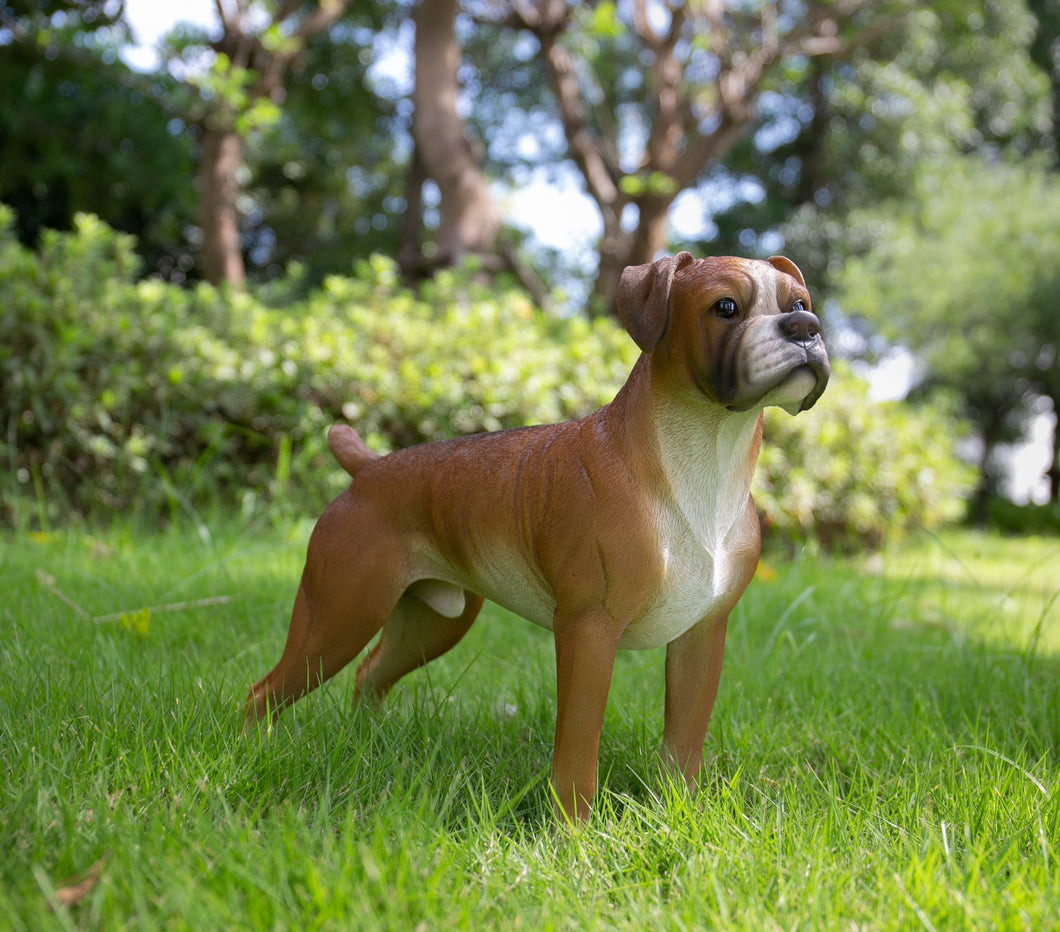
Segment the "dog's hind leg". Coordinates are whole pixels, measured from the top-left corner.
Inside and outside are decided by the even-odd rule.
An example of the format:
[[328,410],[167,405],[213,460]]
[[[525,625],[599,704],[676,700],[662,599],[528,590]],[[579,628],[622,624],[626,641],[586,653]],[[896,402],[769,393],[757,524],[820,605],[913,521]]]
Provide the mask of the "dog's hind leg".
[[315,528],[308,547],[306,564],[293,607],[291,621],[283,653],[275,667],[250,689],[245,709],[247,721],[260,720],[279,711],[323,683],[353,660],[367,645],[394,611],[408,582],[400,575],[404,557],[396,548],[385,548],[385,535],[372,533],[372,515],[359,508],[355,521],[349,510],[358,506],[340,497],[328,509]]
[[401,677],[438,657],[454,646],[469,630],[483,603],[483,598],[465,590],[460,614],[448,617],[436,611],[424,598],[417,596],[414,585],[401,599],[382,629],[380,639],[358,668],[355,701],[379,701]]

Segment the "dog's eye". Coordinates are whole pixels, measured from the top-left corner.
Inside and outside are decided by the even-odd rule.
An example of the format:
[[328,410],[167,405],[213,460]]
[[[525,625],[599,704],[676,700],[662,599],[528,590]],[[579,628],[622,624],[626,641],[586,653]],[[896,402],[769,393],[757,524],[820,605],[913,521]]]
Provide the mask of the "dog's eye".
[[718,317],[724,319],[732,319],[737,313],[738,307],[734,299],[726,297],[717,301],[711,311]]
[[800,299],[794,302],[790,310],[791,312],[802,311],[806,311],[806,306],[803,300]]

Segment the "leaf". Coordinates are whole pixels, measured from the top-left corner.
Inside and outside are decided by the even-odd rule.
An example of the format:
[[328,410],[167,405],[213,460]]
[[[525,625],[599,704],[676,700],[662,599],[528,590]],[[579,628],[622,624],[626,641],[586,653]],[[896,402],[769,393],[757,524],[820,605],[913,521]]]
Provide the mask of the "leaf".
[[678,191],[679,186],[675,179],[660,170],[649,173],[641,173],[623,176],[620,182],[620,189],[630,197],[637,197],[647,194],[657,196],[666,196],[674,194]]
[[623,23],[618,19],[616,4],[607,0],[607,2],[601,2],[594,8],[593,13],[589,21],[589,31],[598,38],[605,38],[614,39],[620,36],[625,31]]
[[245,133],[252,129],[261,129],[269,127],[278,123],[282,115],[281,109],[273,102],[266,98],[259,98],[236,119],[236,126],[239,131]]
[[62,907],[69,908],[75,905],[88,895],[99,881],[105,859],[100,857],[83,875],[77,875],[61,882],[55,889],[55,899]]
[[775,581],[778,577],[778,571],[764,562],[759,562],[755,574],[755,578],[762,582],[770,582]]
[[144,637],[148,634],[150,622],[151,612],[147,607],[136,611],[121,613],[119,620],[121,627]]

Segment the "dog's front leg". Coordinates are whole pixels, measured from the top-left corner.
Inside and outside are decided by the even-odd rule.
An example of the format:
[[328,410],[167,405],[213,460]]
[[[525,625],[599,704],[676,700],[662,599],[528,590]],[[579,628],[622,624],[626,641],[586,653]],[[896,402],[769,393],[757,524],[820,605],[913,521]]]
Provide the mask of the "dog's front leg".
[[554,626],[557,672],[557,716],[551,782],[559,816],[561,811],[570,822],[587,819],[596,786],[599,743],[615,659],[622,628],[600,608],[570,617],[562,617],[557,611]]
[[727,616],[703,620],[668,645],[666,658],[664,732],[662,751],[663,760],[682,774],[687,784],[692,787],[701,765],[704,740],[718,689],[722,665]]

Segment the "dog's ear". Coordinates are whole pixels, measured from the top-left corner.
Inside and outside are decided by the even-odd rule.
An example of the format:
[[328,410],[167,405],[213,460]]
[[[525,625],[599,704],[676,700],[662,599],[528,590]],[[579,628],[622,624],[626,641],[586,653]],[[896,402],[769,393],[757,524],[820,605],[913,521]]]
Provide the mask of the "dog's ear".
[[626,267],[621,274],[617,299],[617,308],[619,317],[627,331],[643,352],[651,352],[662,338],[668,322],[671,285],[676,271],[693,260],[691,254],[682,251],[675,257],[669,257],[646,264]]
[[794,262],[783,256],[771,256],[767,261],[774,266],[777,270],[789,275],[794,278],[804,287],[807,287],[804,278],[800,270]]

